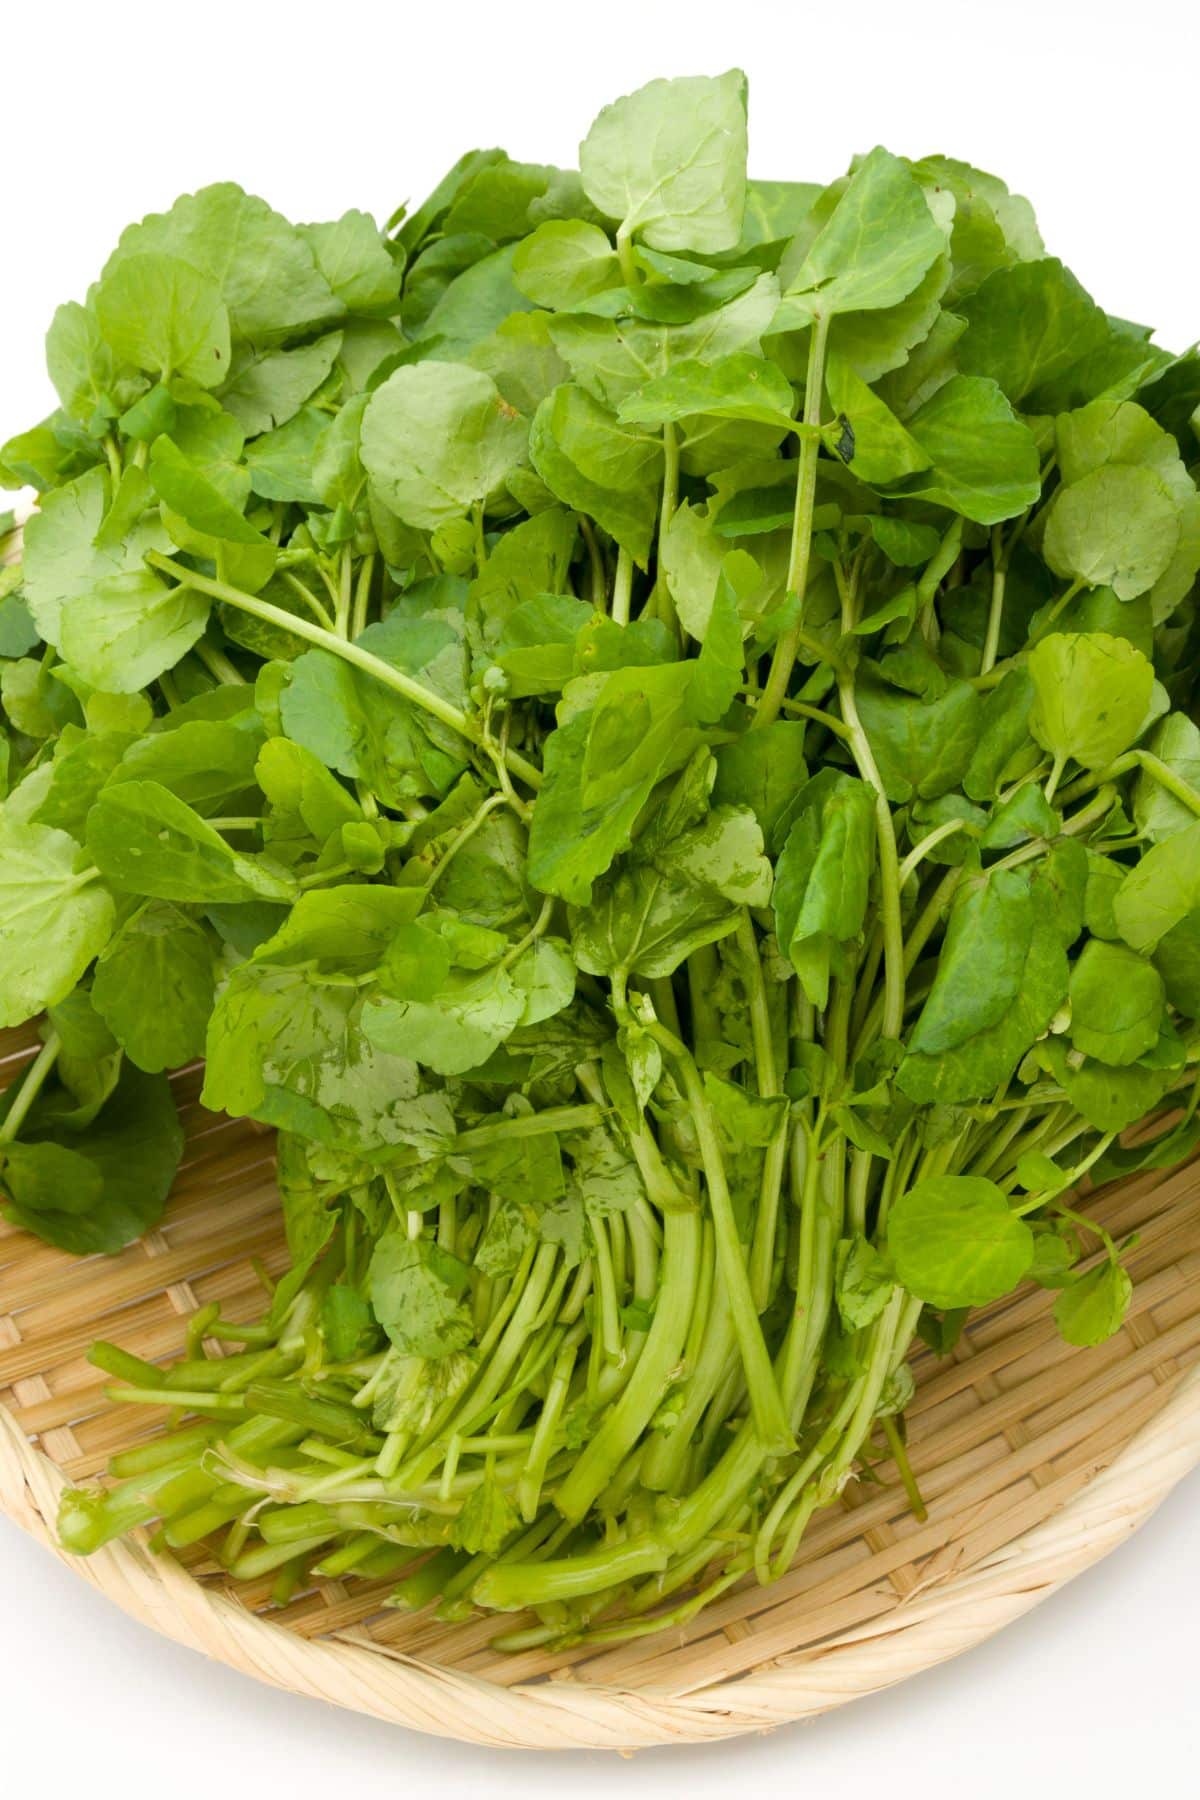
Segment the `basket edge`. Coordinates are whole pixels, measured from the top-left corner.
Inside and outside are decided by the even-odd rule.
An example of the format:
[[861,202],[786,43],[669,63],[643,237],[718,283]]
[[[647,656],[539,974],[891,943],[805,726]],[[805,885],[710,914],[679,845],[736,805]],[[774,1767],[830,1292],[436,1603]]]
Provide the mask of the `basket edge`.
[[54,1521],[65,1478],[0,1405],[0,1510],[131,1616],[169,1638],[276,1687],[335,1704],[425,1733],[498,1748],[621,1750],[731,1737],[809,1718],[901,1681],[985,1640],[1126,1541],[1200,1459],[1200,1372],[1200,1366],[1184,1375],[1159,1413],[1057,1514],[963,1573],[813,1651],[736,1679],[687,1692],[621,1689],[562,1680],[504,1690],[471,1675],[340,1640],[305,1640],[198,1583],[175,1561],[152,1555],[139,1543],[118,1542],[86,1559],[71,1555],[58,1544]]

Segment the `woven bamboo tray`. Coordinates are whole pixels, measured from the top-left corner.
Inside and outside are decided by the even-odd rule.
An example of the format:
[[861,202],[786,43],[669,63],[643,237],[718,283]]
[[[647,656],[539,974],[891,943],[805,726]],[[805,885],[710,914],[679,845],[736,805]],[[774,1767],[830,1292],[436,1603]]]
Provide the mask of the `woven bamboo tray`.
[[[978,1316],[951,1359],[918,1358],[909,1453],[930,1509],[924,1525],[911,1518],[890,1463],[814,1521],[796,1567],[775,1587],[736,1587],[686,1628],[599,1653],[497,1655],[487,1645],[495,1626],[485,1619],[456,1624],[380,1610],[388,1585],[325,1583],[276,1612],[268,1610],[266,1584],[233,1586],[211,1563],[153,1555],[139,1545],[118,1544],[88,1559],[66,1558],[56,1543],[54,1519],[64,1480],[90,1476],[159,1421],[141,1408],[111,1408],[84,1353],[100,1334],[151,1360],[176,1351],[187,1314],[214,1300],[239,1320],[262,1309],[252,1258],[276,1274],[287,1262],[272,1181],[272,1138],[257,1128],[206,1113],[198,1103],[199,1071],[175,1078],[189,1148],[164,1225],[117,1256],[76,1261],[0,1224],[0,1508],[133,1616],[173,1638],[272,1684],[438,1735],[509,1747],[633,1747],[725,1737],[812,1716],[940,1662],[985,1638],[1122,1542],[1200,1457],[1200,1167],[1135,1179],[1096,1198],[1095,1211],[1118,1237],[1136,1231],[1134,1310],[1119,1337],[1092,1351],[1071,1350],[1055,1337],[1045,1294],[1026,1291]],[[17,1075],[36,1043],[32,1028],[0,1035],[0,1088]]]

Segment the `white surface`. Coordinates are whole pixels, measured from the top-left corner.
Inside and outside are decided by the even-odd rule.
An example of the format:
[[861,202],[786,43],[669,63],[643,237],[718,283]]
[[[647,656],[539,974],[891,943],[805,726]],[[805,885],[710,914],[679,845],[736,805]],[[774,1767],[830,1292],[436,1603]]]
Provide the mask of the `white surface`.
[[[1161,342],[1179,349],[1198,331],[1194,170],[1196,31],[1191,5],[981,0],[766,5],[756,0],[626,0],[370,6],[120,0],[116,6],[30,7],[5,25],[4,277],[0,285],[0,439],[35,422],[54,402],[41,366],[40,340],[56,303],[84,293],[124,223],[209,180],[234,177],[296,219],[332,216],[354,203],[385,215],[401,197],[420,197],[465,147],[500,141],[514,156],[567,162],[596,108],[653,75],[746,67],[751,77],[752,171],[765,176],[829,179],[876,140],[910,155],[940,150],[995,170],[1034,200],[1047,241],[1109,310],[1159,325]],[[1167,1786],[1200,1748],[1194,1692],[1200,1593],[1200,1479],[1192,1477],[1133,1544],[988,1646],[891,1694],[772,1738],[618,1760],[494,1755],[408,1735],[264,1689],[145,1633],[0,1521],[0,1764],[3,1792],[178,1800],[228,1793],[460,1795],[648,1795],[670,1781],[713,1795],[748,1779],[785,1793],[873,1791],[900,1800],[960,1791],[975,1800],[1068,1791],[1105,1795]]]

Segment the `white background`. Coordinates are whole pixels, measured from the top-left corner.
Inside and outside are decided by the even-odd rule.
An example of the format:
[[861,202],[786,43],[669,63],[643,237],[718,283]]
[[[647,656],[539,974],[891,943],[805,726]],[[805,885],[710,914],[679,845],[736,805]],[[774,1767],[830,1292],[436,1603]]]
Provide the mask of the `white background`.
[[[829,0],[821,7],[750,0],[507,0],[307,6],[202,0],[50,6],[43,1],[4,25],[3,248],[0,279],[0,440],[32,424],[55,404],[41,362],[41,338],[57,302],[82,295],[126,222],[205,182],[233,177],[295,219],[330,217],[355,204],[385,216],[401,198],[419,199],[464,148],[497,143],[526,160],[567,162],[599,105],[653,76],[746,67],[751,79],[751,171],[762,176],[828,180],[875,141],[911,156],[942,151],[996,171],[1034,200],[1046,240],[1109,311],[1159,326],[1160,342],[1178,350],[1200,332],[1195,132],[1199,29],[1190,3],[1039,0]],[[495,1755],[419,1738],[268,1691],[144,1633],[0,1520],[0,1785],[5,1793],[182,1800],[219,1794],[354,1795],[647,1795],[674,1781],[700,1796],[749,1782],[790,1794],[871,1789],[893,1800],[921,1800],[954,1790],[976,1798],[1194,1788],[1200,1600],[1200,1478],[1191,1479],[1132,1545],[986,1647],[893,1693],[768,1739],[616,1759]]]

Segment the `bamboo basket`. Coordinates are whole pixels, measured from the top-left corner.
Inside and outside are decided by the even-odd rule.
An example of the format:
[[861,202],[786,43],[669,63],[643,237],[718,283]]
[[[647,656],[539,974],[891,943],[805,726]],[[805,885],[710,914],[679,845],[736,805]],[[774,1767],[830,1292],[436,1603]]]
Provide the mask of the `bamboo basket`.
[[[936,1664],[984,1639],[1125,1540],[1200,1456],[1200,1167],[1136,1178],[1097,1197],[1094,1210],[1115,1235],[1140,1234],[1129,1260],[1136,1286],[1132,1314],[1119,1336],[1092,1351],[1072,1350],[1055,1337],[1045,1294],[1027,1290],[977,1316],[950,1360],[917,1357],[917,1395],[909,1416],[911,1458],[930,1510],[922,1525],[909,1514],[894,1468],[885,1462],[814,1521],[795,1568],[777,1585],[735,1587],[687,1627],[605,1651],[503,1655],[488,1649],[496,1625],[483,1618],[455,1624],[381,1609],[388,1584],[324,1582],[278,1612],[268,1609],[267,1584],[234,1586],[210,1561],[151,1554],[141,1543],[119,1543],[88,1559],[67,1558],[54,1534],[58,1496],[66,1481],[90,1476],[159,1421],[142,1408],[112,1408],[84,1353],[100,1334],[151,1360],[178,1348],[187,1314],[216,1299],[230,1318],[250,1318],[263,1304],[253,1259],[277,1274],[287,1263],[273,1182],[272,1138],[258,1127],[206,1113],[198,1104],[199,1070],[174,1078],[188,1149],[163,1226],[116,1256],[77,1261],[0,1224],[0,1508],[125,1610],[166,1635],[272,1684],[434,1734],[505,1747],[617,1749],[727,1737],[813,1716]],[[32,1026],[0,1035],[0,1088],[17,1075],[36,1045]]]

